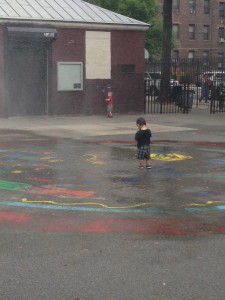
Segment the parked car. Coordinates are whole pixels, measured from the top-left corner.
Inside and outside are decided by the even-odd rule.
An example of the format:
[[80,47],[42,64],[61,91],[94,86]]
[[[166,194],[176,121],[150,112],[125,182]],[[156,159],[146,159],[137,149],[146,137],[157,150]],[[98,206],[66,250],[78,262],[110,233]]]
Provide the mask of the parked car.
[[145,83],[146,93],[149,95],[153,95],[158,96],[160,88],[161,76],[161,74],[157,72],[145,72]]
[[[145,72],[145,78],[144,76],[146,87],[146,93],[152,95],[159,95],[160,88],[161,82],[161,72]],[[179,81],[176,80],[171,78],[170,81],[170,83],[171,87],[180,85],[179,84]]]
[[212,81],[212,85],[214,86],[218,86],[222,83],[225,82],[225,71],[206,71],[208,72],[203,72],[197,76],[197,80],[196,84],[197,86],[201,86],[203,78],[203,77],[207,75],[208,79]]

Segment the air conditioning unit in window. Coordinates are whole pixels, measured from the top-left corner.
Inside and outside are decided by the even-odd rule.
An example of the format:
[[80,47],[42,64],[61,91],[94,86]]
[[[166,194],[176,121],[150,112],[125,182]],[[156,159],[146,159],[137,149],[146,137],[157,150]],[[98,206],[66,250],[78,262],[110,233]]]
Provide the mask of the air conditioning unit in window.
[[219,41],[221,43],[225,43],[225,38],[220,38]]
[[193,10],[190,10],[190,14],[195,14],[195,10],[191,9]]

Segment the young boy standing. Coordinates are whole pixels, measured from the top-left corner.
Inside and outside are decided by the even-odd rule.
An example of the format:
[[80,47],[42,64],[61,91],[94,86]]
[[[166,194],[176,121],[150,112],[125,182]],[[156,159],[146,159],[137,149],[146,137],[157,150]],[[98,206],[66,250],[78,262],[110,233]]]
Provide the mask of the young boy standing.
[[113,117],[113,101],[112,92],[108,92],[108,97],[106,98],[107,104],[107,115],[109,118]]
[[143,118],[141,117],[137,119],[136,124],[138,128],[138,130],[135,135],[135,139],[137,142],[137,158],[139,161],[139,168],[142,169],[146,166],[147,169],[151,169],[150,150],[150,139],[152,135],[150,130],[148,129],[146,125],[146,120]]

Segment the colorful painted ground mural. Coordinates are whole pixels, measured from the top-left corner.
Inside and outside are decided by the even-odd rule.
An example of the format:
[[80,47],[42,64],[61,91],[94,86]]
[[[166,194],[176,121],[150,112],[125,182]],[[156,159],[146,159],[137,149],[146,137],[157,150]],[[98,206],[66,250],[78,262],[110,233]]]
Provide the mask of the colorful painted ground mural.
[[[12,143],[0,142],[0,223],[13,225],[20,230],[34,230],[79,232],[86,233],[103,233],[118,232],[142,234],[184,235],[188,234],[225,233],[225,221],[221,213],[225,210],[224,185],[225,143],[210,143],[184,142],[174,143],[167,141],[155,141],[151,146],[152,170],[139,170],[137,166],[135,145],[133,141],[121,140],[96,140],[86,141],[35,139],[18,139]],[[70,212],[69,217],[61,216],[55,217],[50,214],[54,211]],[[202,217],[206,214],[212,214],[213,221],[209,224]],[[49,215],[42,216],[43,210]],[[37,210],[41,210],[40,215],[36,215]]]

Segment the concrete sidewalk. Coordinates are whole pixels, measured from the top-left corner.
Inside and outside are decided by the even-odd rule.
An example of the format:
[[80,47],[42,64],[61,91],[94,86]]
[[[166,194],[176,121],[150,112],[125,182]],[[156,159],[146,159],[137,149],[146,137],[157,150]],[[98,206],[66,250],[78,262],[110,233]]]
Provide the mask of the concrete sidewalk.
[[[107,118],[104,116],[85,116],[61,117],[57,116],[51,117],[47,116],[15,117],[11,117],[6,119],[0,118],[0,129],[2,132],[6,130],[21,131],[26,131],[37,134],[51,137],[64,138],[80,139],[89,137],[104,136],[127,135],[130,139],[132,137],[137,129],[135,123],[137,118],[142,115],[115,115],[114,118]],[[201,140],[206,138],[208,140],[221,142],[225,140],[224,124],[225,118],[225,113],[210,115],[208,110],[194,110],[187,114],[178,113],[176,114],[143,114],[149,127],[153,131],[154,138],[159,139],[163,138],[167,139],[184,140]]]

